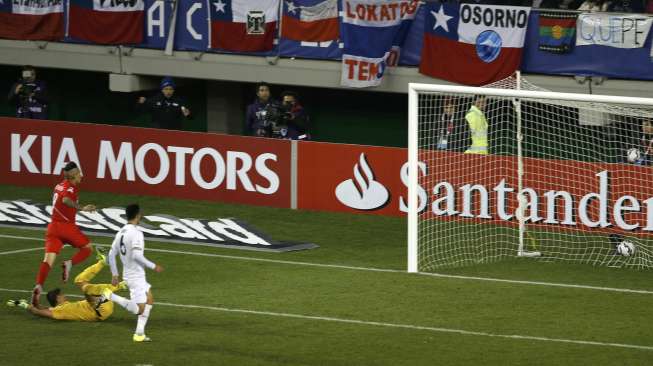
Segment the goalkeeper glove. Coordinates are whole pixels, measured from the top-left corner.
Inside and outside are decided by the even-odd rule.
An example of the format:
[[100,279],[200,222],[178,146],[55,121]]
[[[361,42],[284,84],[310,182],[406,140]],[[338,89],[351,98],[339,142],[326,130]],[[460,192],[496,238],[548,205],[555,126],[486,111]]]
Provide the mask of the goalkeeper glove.
[[29,303],[25,299],[22,299],[18,300],[8,300],[6,304],[7,306],[12,307],[16,307],[16,306],[21,308],[26,309],[29,307]]

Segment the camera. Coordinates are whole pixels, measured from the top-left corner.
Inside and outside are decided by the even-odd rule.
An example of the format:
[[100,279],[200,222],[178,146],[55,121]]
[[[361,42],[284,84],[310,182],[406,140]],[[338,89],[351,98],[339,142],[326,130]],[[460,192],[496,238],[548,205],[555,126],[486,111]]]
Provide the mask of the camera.
[[25,104],[29,102],[30,98],[33,94],[36,88],[34,84],[30,83],[21,83],[22,86],[20,90],[17,95],[21,103],[21,104]]
[[281,105],[274,103],[269,103],[260,111],[257,114],[262,123],[263,128],[257,133],[261,136],[277,138],[285,138],[288,130],[288,121],[292,119],[292,114],[290,110],[292,106],[288,105]]
[[29,98],[30,95],[34,92],[35,88],[33,84],[21,84],[22,86],[18,94],[20,98]]

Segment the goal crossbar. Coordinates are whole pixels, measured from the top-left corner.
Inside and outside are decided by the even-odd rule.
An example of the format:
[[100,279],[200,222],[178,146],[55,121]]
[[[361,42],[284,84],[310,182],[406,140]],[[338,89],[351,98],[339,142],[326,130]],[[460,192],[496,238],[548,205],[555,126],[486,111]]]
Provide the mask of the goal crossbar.
[[[513,98],[545,99],[548,100],[564,100],[582,102],[608,103],[615,104],[640,105],[653,106],[653,98],[600,95],[596,94],[563,93],[539,91],[490,88],[480,87],[472,87],[453,85],[438,85],[419,83],[409,83],[409,91],[424,92],[437,92],[463,94],[471,95],[480,94],[491,96]],[[410,109],[408,114],[417,112]]]

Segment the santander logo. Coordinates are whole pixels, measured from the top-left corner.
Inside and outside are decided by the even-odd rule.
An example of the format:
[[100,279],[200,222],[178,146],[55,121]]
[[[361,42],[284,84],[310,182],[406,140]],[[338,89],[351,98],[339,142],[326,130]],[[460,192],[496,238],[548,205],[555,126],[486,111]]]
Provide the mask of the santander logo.
[[354,175],[354,179],[348,179],[340,183],[336,188],[335,193],[338,200],[343,204],[348,207],[360,210],[373,210],[381,207],[387,203],[390,197],[388,190],[380,183],[374,180],[374,174],[367,161],[364,153],[360,153],[359,162],[355,164],[353,171]]

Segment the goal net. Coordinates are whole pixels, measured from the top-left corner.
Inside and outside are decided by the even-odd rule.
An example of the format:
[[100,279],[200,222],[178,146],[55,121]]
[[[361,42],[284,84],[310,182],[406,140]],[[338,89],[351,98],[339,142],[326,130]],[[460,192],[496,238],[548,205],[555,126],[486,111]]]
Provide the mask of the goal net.
[[[412,272],[506,260],[521,257],[531,257],[535,260],[558,261],[643,269],[653,267],[653,182],[653,99],[549,92],[516,76],[482,88],[439,85],[413,84],[409,85],[409,173],[408,270]],[[618,251],[619,243],[632,242],[636,252]]]

